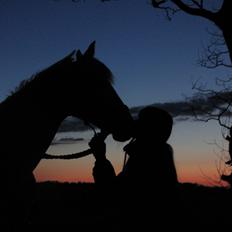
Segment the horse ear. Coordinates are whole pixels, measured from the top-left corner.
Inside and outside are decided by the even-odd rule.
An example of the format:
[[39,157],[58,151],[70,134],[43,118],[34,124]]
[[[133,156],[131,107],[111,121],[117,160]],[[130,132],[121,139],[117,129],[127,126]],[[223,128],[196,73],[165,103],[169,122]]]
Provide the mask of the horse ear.
[[75,50],[74,50],[69,54],[68,54],[64,59],[72,57],[75,53]]
[[76,53],[76,60],[77,60],[83,56],[80,50],[79,49]]
[[93,58],[95,53],[95,41],[93,41],[89,46],[85,53],[84,54],[85,57],[89,58]]

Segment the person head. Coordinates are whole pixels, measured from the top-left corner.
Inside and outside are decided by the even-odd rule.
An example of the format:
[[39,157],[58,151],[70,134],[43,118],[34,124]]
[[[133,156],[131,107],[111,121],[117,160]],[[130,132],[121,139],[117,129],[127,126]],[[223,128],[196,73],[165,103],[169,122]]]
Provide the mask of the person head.
[[154,140],[161,142],[166,142],[169,138],[171,134],[173,123],[173,119],[171,115],[166,111],[160,108],[151,106],[148,106],[139,111],[138,118],[135,123],[135,138],[138,139]]

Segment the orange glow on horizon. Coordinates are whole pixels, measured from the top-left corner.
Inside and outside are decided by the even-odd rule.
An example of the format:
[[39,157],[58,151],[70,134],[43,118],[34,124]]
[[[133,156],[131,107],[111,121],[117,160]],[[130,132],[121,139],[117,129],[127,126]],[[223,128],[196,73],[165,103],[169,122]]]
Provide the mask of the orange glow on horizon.
[[[215,155],[214,147],[207,142],[218,137],[219,141],[221,134],[217,135],[218,130],[217,126],[208,124],[194,124],[190,122],[182,122],[175,125],[172,136],[169,142],[173,148],[174,152],[174,158],[178,176],[178,179],[180,183],[187,182],[211,186],[214,185],[219,185],[219,174],[216,166],[215,165],[215,160],[218,161],[218,156]],[[92,171],[94,164],[94,157],[92,155],[76,160],[71,160],[67,161],[61,160],[42,160],[34,172],[37,182],[46,181],[73,182],[93,182]],[[85,133],[62,135],[71,137],[74,136],[84,138],[83,142],[58,146],[50,146],[48,153],[55,154],[68,154],[87,149],[88,147],[88,142],[92,136],[91,132],[85,132]],[[117,174],[122,170],[124,156],[123,148],[126,143],[115,142],[110,135],[106,140],[107,148],[107,157],[112,163]]]
[[[34,172],[37,182],[51,181],[66,182],[85,182],[89,183],[93,182],[92,172],[92,168],[94,164],[92,161],[87,164],[83,165],[79,164],[74,168],[69,168],[68,162],[60,166],[53,165],[53,167],[45,162],[41,164]],[[217,185],[217,181],[220,180],[215,168],[209,166],[211,165],[205,165],[202,169],[208,172],[201,171],[197,166],[191,165],[181,166],[177,165],[178,180],[182,183],[192,183],[210,186]],[[120,163],[114,164],[116,173],[120,172],[122,168]],[[62,161],[59,162],[62,164]]]

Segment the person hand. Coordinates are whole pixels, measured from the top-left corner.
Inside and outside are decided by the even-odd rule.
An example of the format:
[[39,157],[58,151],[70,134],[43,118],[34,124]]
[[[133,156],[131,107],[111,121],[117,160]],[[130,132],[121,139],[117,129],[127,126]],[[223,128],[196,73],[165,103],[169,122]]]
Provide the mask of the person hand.
[[92,152],[96,160],[106,158],[105,156],[106,150],[106,145],[103,138],[97,134],[97,135],[94,136],[89,143],[89,145],[92,150]]

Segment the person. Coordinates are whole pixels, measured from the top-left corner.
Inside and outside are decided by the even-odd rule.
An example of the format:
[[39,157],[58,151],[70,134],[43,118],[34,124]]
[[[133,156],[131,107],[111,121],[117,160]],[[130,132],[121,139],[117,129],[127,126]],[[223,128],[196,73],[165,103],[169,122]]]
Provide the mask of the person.
[[113,166],[110,161],[106,158],[106,146],[104,140],[100,134],[98,133],[93,137],[89,143],[89,145],[94,155],[95,159],[95,163],[94,165],[92,175],[93,173],[94,182],[98,185],[104,186],[105,185],[109,184],[116,176],[116,174]]
[[[108,182],[111,186],[111,193],[115,193],[115,199],[118,198],[117,205],[124,206],[124,214],[128,221],[128,214],[132,220],[129,220],[132,224],[139,221],[143,218],[142,225],[149,224],[144,222],[152,221],[154,209],[159,212],[159,218],[171,220],[174,207],[177,200],[178,180],[173,154],[173,149],[167,142],[172,132],[173,122],[172,116],[165,110],[155,107],[145,107],[139,112],[137,121],[135,119],[134,132],[134,136],[130,142],[123,149],[129,157],[122,171],[117,175],[108,172],[112,167],[109,163],[105,155],[105,145],[104,141],[97,137],[93,138],[89,143],[96,161],[93,170],[93,176],[97,184],[104,182],[107,175],[108,177]],[[111,166],[111,168],[106,167]]]

